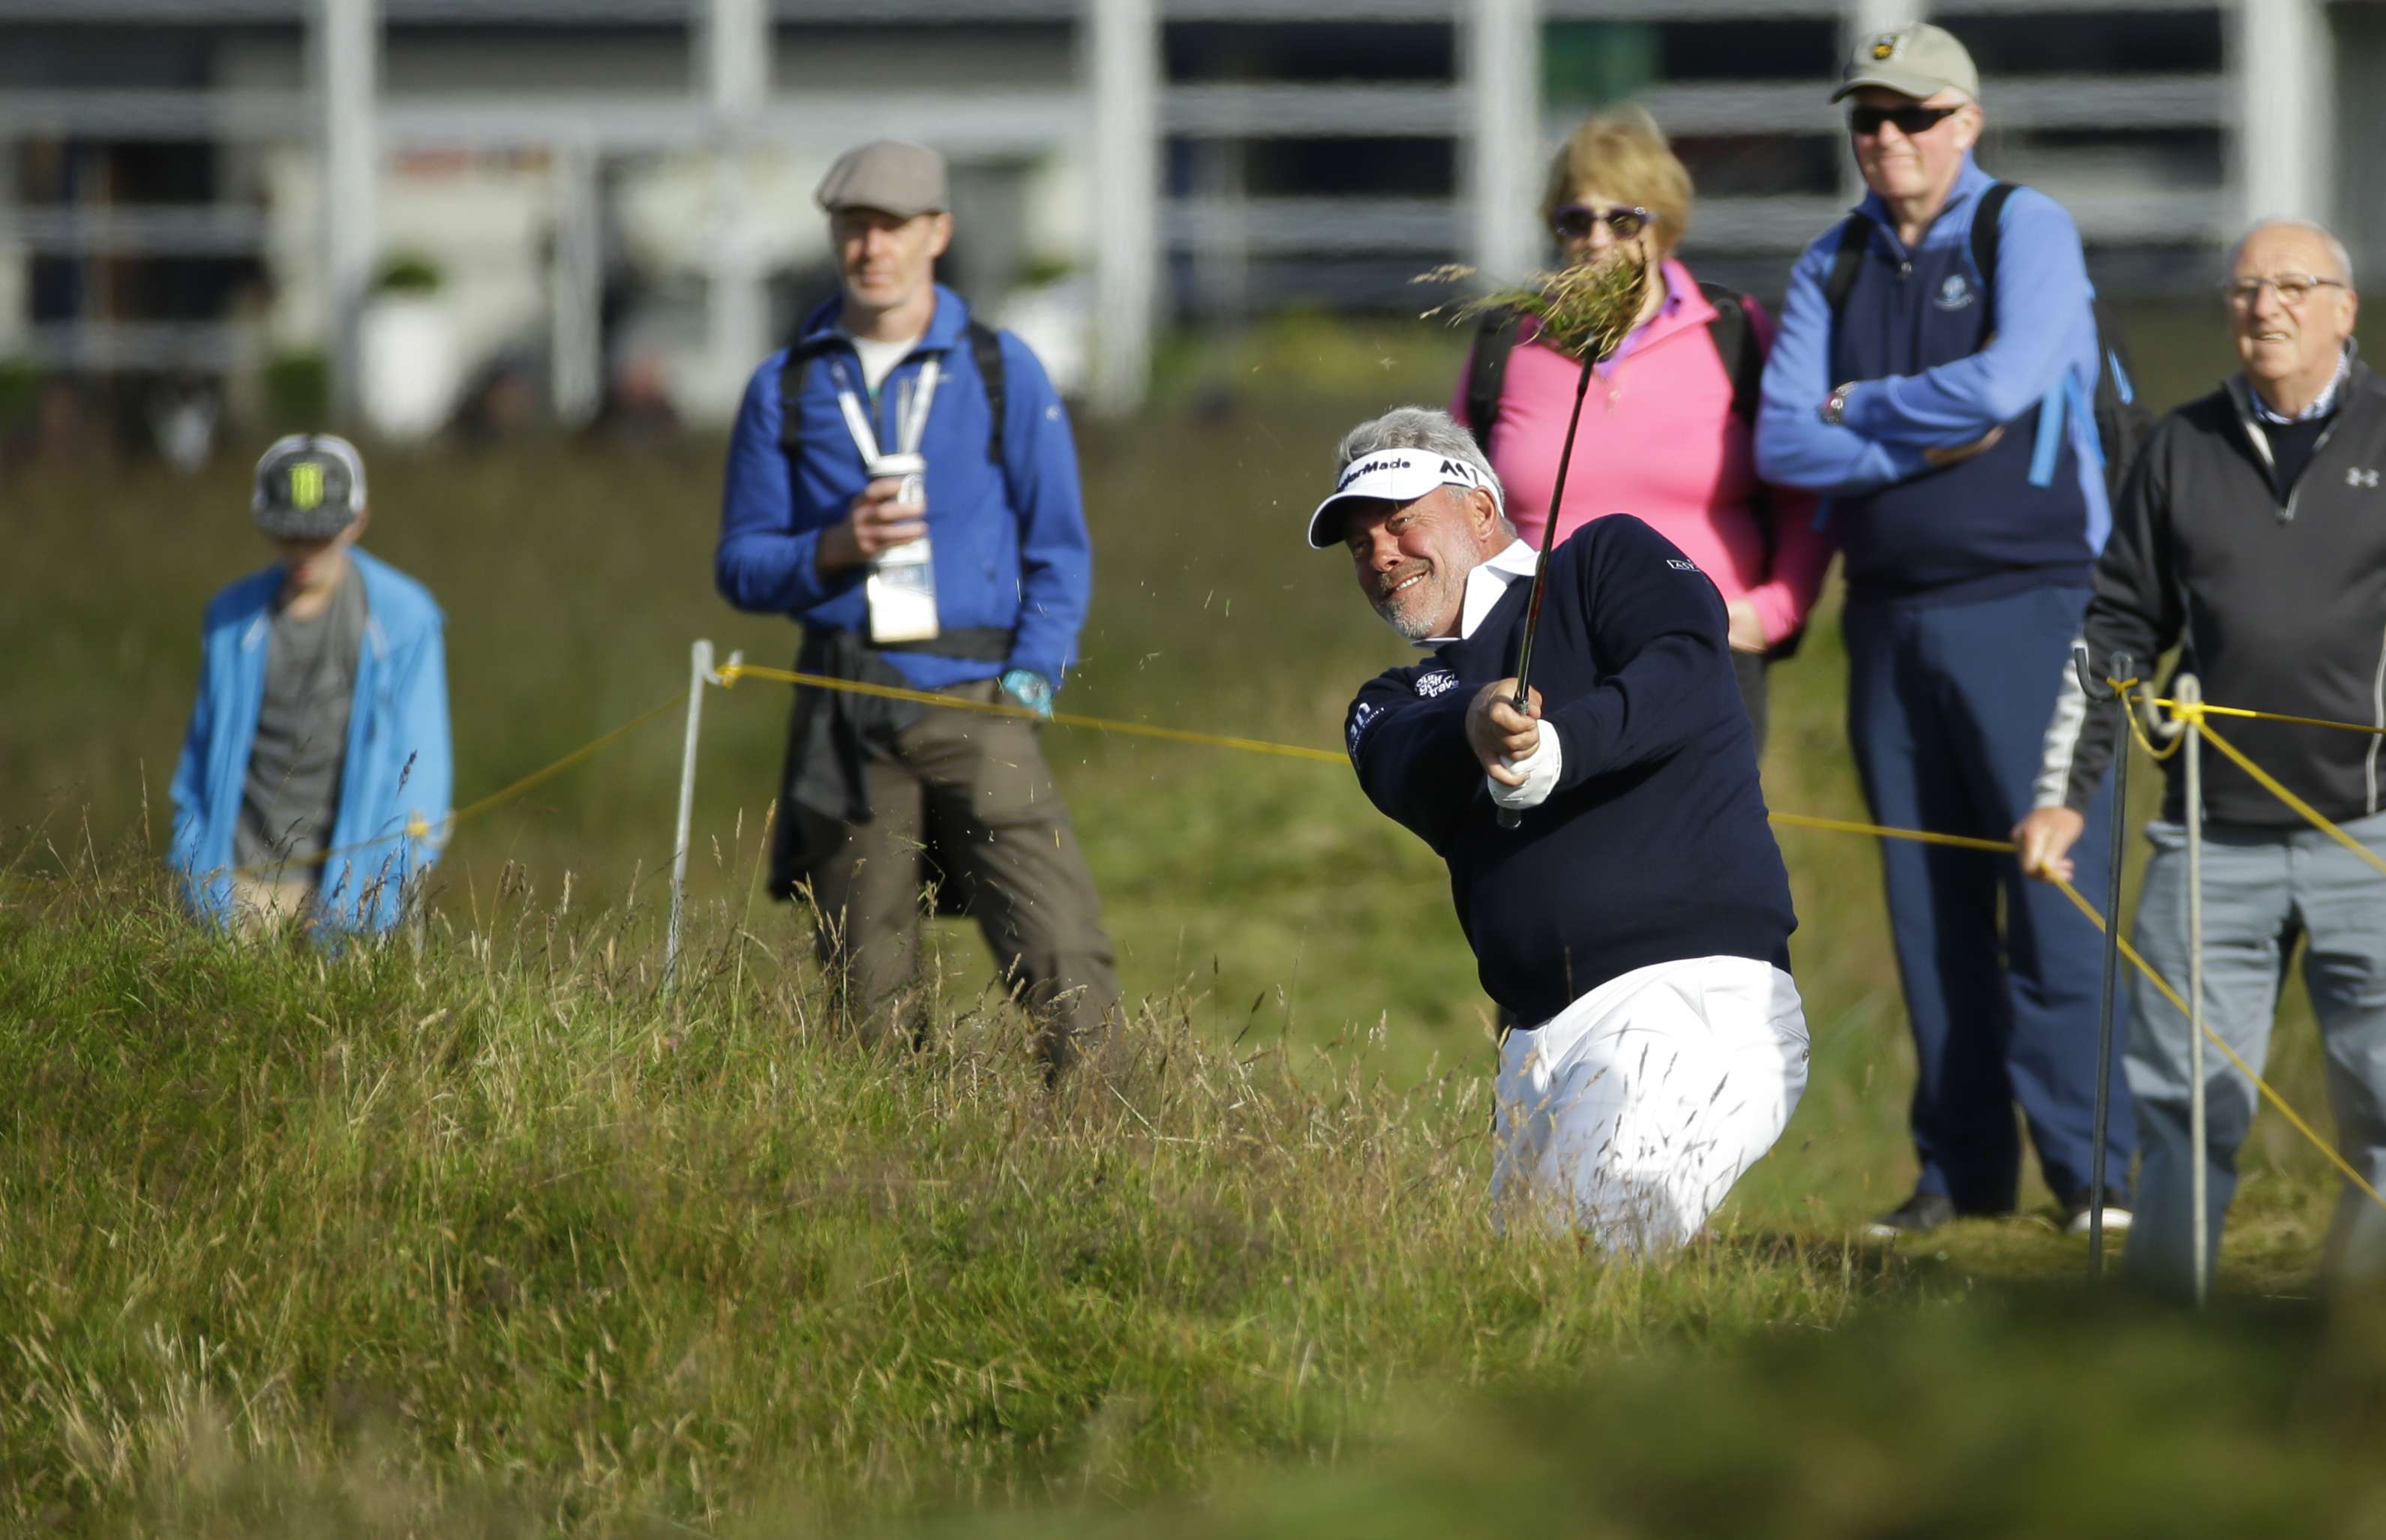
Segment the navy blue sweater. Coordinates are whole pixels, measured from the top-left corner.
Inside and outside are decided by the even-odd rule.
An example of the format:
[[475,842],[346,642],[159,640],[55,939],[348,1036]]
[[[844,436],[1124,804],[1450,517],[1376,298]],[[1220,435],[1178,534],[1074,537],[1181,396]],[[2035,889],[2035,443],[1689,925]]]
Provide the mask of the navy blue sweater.
[[1346,741],[1363,789],[1380,809],[1418,834],[1448,862],[1460,921],[1476,953],[1483,988],[1527,1027],[1539,1024],[1609,979],[1656,963],[1723,954],[1788,965],[1787,939],[1796,924],[1784,868],[1762,797],[1752,736],[1727,652],[1725,607],[1713,583],[1675,546],[1639,520],[1620,513],[1587,523],[1553,552],[1533,677],[1563,754],[1558,788],[1513,831],[1501,830],[1463,729],[1468,704],[1482,685],[1514,673],[1529,584],[1514,582],[1472,636],[1442,646],[1429,661],[1383,673],[1362,689],[1346,720]]

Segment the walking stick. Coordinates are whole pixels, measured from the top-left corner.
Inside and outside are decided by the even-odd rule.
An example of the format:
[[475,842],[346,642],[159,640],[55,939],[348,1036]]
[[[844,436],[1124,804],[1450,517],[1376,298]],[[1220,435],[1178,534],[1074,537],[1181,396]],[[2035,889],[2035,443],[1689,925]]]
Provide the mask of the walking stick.
[[[2076,675],[2091,705],[2110,701],[2119,728],[2115,753],[2114,793],[2096,1062],[2091,1121],[2091,1176],[2090,1191],[2089,1270],[2091,1282],[2101,1282],[2104,1271],[2103,1220],[2107,1175],[2106,1145],[2109,1120],[2111,1059],[2114,1040],[2123,870],[2126,843],[2127,789],[2130,757],[2129,703],[2126,688],[2094,678],[2085,645],[2074,645],[2073,661]],[[2131,655],[2118,650],[2111,656],[2108,680],[2124,682],[2133,676]]]

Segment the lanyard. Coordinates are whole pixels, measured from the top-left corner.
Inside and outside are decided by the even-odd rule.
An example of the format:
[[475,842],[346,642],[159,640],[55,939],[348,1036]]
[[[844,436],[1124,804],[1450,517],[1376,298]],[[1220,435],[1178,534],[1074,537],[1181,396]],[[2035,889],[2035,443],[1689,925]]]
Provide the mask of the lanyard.
[[[907,381],[899,390],[897,410],[898,453],[916,456],[923,437],[930,407],[941,379],[941,360],[931,357],[920,367],[915,385]],[[870,416],[862,406],[844,360],[838,360],[838,401],[854,444],[867,463],[883,457]]]

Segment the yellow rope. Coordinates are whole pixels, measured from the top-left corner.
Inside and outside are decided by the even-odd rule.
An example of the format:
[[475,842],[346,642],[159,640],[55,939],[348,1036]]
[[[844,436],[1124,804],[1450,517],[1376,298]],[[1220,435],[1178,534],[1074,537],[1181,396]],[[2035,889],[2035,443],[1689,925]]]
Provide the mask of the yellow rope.
[[[2386,737],[2386,728],[2339,720],[2275,713],[2245,708],[2219,706],[2206,703],[2199,708],[2204,716],[2216,715],[2325,728]],[[2154,697],[2150,703],[2167,708],[2183,717],[2198,709],[2167,697]]]
[[[1027,707],[734,662],[717,670],[724,689],[746,677],[1083,729],[1327,763],[1346,762],[1341,754],[1312,747],[1065,713],[1045,717]],[[444,843],[457,824],[502,805],[583,762],[645,724],[685,703],[688,692],[683,691],[527,775],[449,814],[437,836]],[[1779,825],[1996,853],[2014,852],[2013,842],[1775,811],[1769,818]],[[2201,1030],[2273,1107],[2349,1181],[2383,1209],[2386,1199],[2207,1024]],[[2384,873],[2386,861],[2334,825],[2214,732],[2206,721],[2203,734],[2259,783]],[[2198,707],[2157,700],[2187,720],[2215,713],[2375,732],[2349,724],[2214,707]],[[329,850],[306,861],[233,869],[242,873],[321,865],[336,858],[402,837],[395,833]],[[2123,937],[2116,942],[2119,951],[2183,1015],[2188,1007]],[[2068,882],[2049,872],[2047,876],[2101,932],[2106,920]],[[2138,729],[2134,713],[2129,713],[2134,736],[2158,759],[2178,749],[2155,750]],[[432,834],[431,825],[416,820],[402,835],[420,838]]]
[[[2311,807],[2212,729],[2208,721],[2202,724],[2202,735],[2263,787],[2380,872],[2386,875],[2386,860]],[[2196,709],[2191,706],[2184,714],[2193,717]]]
[[591,757],[648,721],[686,703],[688,692],[683,691],[547,765],[453,813],[446,821],[447,829],[526,792]]
[[1058,712],[1047,718],[1030,708],[1007,703],[976,701],[951,695],[734,662],[719,669],[718,677],[725,688],[744,677],[1017,719],[1048,721],[1059,726],[1139,736],[1338,765],[1348,762],[1342,754],[1318,748]]
[[402,830],[334,847],[306,858],[265,862],[230,869],[231,876],[258,875],[320,867],[343,857],[402,838],[434,839],[443,844],[450,837],[456,825],[516,797],[591,757],[647,722],[683,705],[688,697],[685,690],[524,777],[450,814],[436,828],[427,820],[414,819]]
[[[2207,1024],[2192,1022],[2238,1070],[2244,1074],[2266,1100],[2355,1186],[2382,1209],[2386,1209],[2386,1198],[2366,1179]],[[2183,1017],[2190,1014],[2186,1002],[2137,951],[2125,936],[2115,940],[2119,952]],[[2045,874],[2101,933],[2106,929],[2106,920],[2069,882],[2050,872]]]
[[1867,823],[1772,811],[1768,817],[1776,824],[2000,853],[2011,853],[2016,847],[2012,842],[1876,825]]

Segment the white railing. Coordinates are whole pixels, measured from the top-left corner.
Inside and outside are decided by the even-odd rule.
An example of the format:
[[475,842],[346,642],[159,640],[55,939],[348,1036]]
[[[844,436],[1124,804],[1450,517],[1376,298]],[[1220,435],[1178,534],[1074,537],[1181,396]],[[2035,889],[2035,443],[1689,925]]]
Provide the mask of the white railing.
[[[2091,242],[2118,247],[2208,244],[2272,205],[2325,217],[2329,62],[2319,0],[1940,0],[1927,6],[1910,0],[70,0],[77,22],[313,26],[338,19],[377,53],[384,31],[479,24],[656,27],[679,32],[688,52],[687,89],[623,94],[378,94],[361,103],[315,90],[18,90],[0,94],[0,137],[332,144],[362,165],[411,150],[552,149],[571,157],[761,145],[820,152],[897,126],[969,159],[1025,159],[1065,147],[1086,167],[1086,252],[1096,291],[1098,380],[1104,405],[1132,405],[1165,295],[1160,253],[1221,254],[1270,264],[1447,254],[1505,269],[1530,256],[1530,184],[1570,117],[1538,105],[1539,24],[1580,20],[1807,19],[1853,32],[1910,13],[2213,11],[2218,6],[2237,74],[1998,78],[1990,95],[1992,131],[2220,131],[2229,149],[2229,180],[2216,185],[2128,184],[2128,172],[2078,164],[2072,207]],[[774,28],[849,21],[1073,27],[1080,64],[1067,89],[1018,88],[993,78],[963,90],[788,90],[767,78]],[[1454,72],[1440,81],[1170,81],[1159,42],[1163,25],[1184,23],[1449,23]],[[1459,185],[1432,196],[1269,198],[1204,172],[1174,197],[1162,185],[1163,145],[1399,137],[1452,144]],[[226,257],[265,250],[263,219],[253,208],[0,207],[0,245],[35,256]],[[1834,136],[1840,131],[1817,81],[1653,81],[1638,95],[1678,138],[1712,140]],[[1726,263],[1792,252],[1840,215],[1847,191],[1702,198],[1694,236],[1702,256]],[[327,219],[322,257],[342,270],[326,333],[338,339],[372,251],[370,200],[349,192],[344,221]],[[732,237],[707,245],[724,373],[729,323],[750,329],[760,290],[749,244]],[[47,356],[132,359],[153,351],[117,340],[66,347],[48,332]],[[60,0],[0,0],[0,23],[57,23]],[[558,294],[593,306],[592,284],[573,282]],[[1353,70],[1366,67],[1365,34],[1354,32]],[[556,331],[585,342],[579,322]]]

